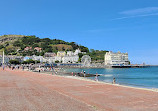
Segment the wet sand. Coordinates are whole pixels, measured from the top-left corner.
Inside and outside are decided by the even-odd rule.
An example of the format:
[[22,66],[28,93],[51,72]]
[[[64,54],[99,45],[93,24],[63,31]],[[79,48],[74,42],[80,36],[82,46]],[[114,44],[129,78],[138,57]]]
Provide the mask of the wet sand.
[[127,87],[108,84],[97,82],[90,81],[67,77],[63,77],[54,75],[34,73],[35,72],[22,71],[16,70],[14,71],[7,69],[3,72],[0,68],[0,110],[5,111],[13,111],[17,110],[30,111],[34,110],[34,111],[38,110],[45,111],[86,111],[101,110],[110,111],[158,111],[158,92],[142,89]]

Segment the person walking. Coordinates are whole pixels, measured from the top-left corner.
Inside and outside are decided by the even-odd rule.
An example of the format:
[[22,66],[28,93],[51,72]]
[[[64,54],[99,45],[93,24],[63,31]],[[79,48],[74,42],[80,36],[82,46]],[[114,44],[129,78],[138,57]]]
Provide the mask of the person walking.
[[4,71],[5,67],[3,64],[3,69]]
[[96,72],[95,81],[98,81],[98,74]]
[[72,71],[72,75],[73,77],[73,73]]
[[113,79],[113,84],[117,83],[116,82],[116,79],[114,77]]
[[84,77],[86,77],[86,72],[84,70]]

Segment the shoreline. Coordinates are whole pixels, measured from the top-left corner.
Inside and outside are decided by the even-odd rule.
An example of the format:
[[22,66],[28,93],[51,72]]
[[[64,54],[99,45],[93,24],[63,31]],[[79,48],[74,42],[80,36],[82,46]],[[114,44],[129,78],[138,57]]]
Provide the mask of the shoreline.
[[[102,84],[105,84],[110,85],[123,87],[136,89],[145,90],[156,92],[158,92],[158,88],[150,88],[152,89],[148,88],[144,88],[131,86],[118,84],[107,83],[102,81],[97,81],[89,79],[77,77],[66,76],[62,76],[62,77],[75,79],[87,81],[94,82]],[[61,75],[56,75],[59,76]]]
[[[110,71],[113,70],[115,71],[110,72],[109,73],[109,69],[100,68],[99,71],[94,69],[90,70],[92,69],[80,68],[82,69],[75,68],[77,69],[69,68],[71,69],[67,69],[66,71],[71,72],[76,71],[81,72],[81,70],[85,70],[87,72],[91,72],[91,74],[96,74],[95,72],[101,72],[99,73],[98,74],[102,75],[98,77],[100,78],[99,80],[104,83],[108,83],[110,84],[112,83],[112,79],[115,77],[117,79],[116,82],[118,85],[123,86],[133,87],[138,88],[142,88],[152,90],[158,91],[157,82],[151,80],[156,80],[157,76],[151,76],[151,78],[149,73],[144,73],[143,71],[147,71],[151,69],[150,68],[148,69],[149,68],[145,69],[147,68],[140,69],[136,68],[130,69],[126,69],[114,68],[110,70]],[[138,73],[136,72],[138,71],[142,71],[145,77],[144,77]],[[149,77],[150,81],[148,82],[147,80]],[[95,79],[92,78],[87,78],[93,80]],[[126,72],[128,71],[132,73],[130,73]],[[153,67],[155,67],[154,65]],[[133,75],[134,73],[134,77]],[[136,83],[135,81],[136,79]],[[122,71],[119,71],[120,70]]]
[[[97,81],[85,78],[77,77],[65,76],[55,75],[58,76],[68,78],[80,80],[93,82],[103,84],[116,86],[123,87],[136,89],[145,90],[156,92],[158,92],[158,88],[151,88],[153,89],[148,88],[134,87],[135,86],[122,85],[118,84],[106,83],[102,81]],[[44,72],[43,74],[45,74]]]
[[[97,81],[90,79],[82,77],[72,76],[57,75],[56,74],[54,75],[54,74],[39,72],[41,73],[35,72],[32,73],[43,74],[50,75],[51,76],[56,76],[61,77],[74,79],[86,81],[97,83],[103,84],[116,86],[128,88],[136,89],[145,90],[149,91],[158,92],[158,88],[149,88],[139,87],[124,85],[118,84],[114,84],[101,81]],[[33,72],[31,71],[25,70],[25,71],[29,72]]]

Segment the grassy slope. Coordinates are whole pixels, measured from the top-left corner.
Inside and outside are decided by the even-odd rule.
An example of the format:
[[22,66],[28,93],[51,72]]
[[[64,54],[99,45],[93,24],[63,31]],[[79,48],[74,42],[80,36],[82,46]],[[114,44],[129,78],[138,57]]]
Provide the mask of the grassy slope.
[[53,47],[57,47],[59,51],[62,51],[63,46],[65,50],[70,50],[71,49],[72,50],[73,49],[71,45],[62,44],[58,44],[56,45],[50,45]]

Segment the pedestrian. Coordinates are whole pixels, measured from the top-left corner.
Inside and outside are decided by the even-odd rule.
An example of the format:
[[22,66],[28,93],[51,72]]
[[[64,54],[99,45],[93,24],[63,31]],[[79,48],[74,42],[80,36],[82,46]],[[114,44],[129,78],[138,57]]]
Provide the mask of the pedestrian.
[[3,69],[4,71],[5,67],[3,64]]
[[114,77],[113,79],[113,84],[117,83],[116,82],[116,79]]
[[98,81],[98,74],[96,72],[95,81]]
[[12,70],[14,70],[14,68],[16,67],[12,66]]
[[73,73],[72,71],[72,75],[73,77]]
[[23,72],[24,70],[24,66],[22,66]]
[[84,70],[84,78],[86,76],[86,72]]

